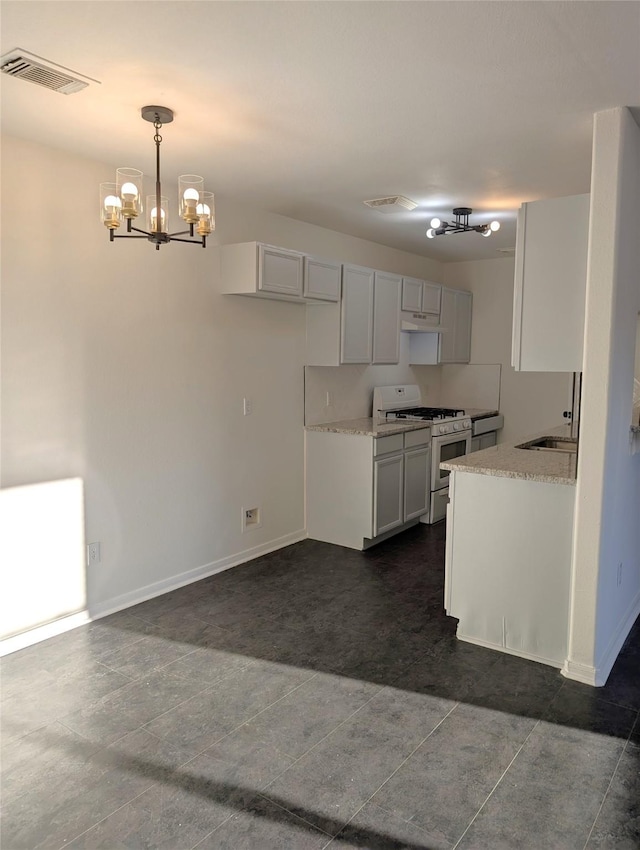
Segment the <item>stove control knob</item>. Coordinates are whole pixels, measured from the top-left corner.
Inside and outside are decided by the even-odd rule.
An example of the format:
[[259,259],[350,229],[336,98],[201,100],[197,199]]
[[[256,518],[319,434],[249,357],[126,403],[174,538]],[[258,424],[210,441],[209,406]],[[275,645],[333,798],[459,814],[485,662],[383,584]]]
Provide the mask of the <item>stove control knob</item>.
[[458,431],[460,430],[462,426],[461,423],[457,422],[453,424],[453,427],[454,431]]
[[451,429],[451,425],[441,425],[440,428],[440,432],[441,434],[445,434],[450,433]]

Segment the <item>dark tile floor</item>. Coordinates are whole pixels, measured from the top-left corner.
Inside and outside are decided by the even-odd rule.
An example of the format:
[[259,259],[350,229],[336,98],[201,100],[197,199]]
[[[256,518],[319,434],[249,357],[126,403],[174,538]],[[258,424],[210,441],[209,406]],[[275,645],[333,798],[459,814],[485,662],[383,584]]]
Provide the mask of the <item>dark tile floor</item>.
[[456,641],[455,624],[442,610],[444,527],[419,526],[363,554],[308,540],[4,658],[2,666],[3,849],[10,850],[45,848],[208,850],[338,848],[430,848],[552,850],[640,848],[640,626],[635,627],[605,688],[593,689],[563,679],[556,670]]

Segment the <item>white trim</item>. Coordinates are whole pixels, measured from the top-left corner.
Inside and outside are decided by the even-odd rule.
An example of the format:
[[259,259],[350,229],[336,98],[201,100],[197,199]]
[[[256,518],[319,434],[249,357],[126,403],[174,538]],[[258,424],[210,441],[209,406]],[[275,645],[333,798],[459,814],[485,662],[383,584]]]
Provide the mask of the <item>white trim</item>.
[[61,618],[37,627],[6,638],[0,641],[0,657],[7,655],[80,626],[90,622],[90,617],[87,611],[82,611]]
[[307,531],[303,529],[243,551],[154,583],[95,605],[90,605],[90,616],[92,620],[106,616],[223,571],[307,538]]
[[560,669],[562,665],[560,661],[550,659],[527,652],[522,651],[505,647],[501,644],[497,644],[481,639],[465,635],[458,630],[456,634],[457,638],[463,641],[480,646],[525,659],[530,660]]
[[153,598],[285,547],[307,538],[306,528],[271,541],[204,565],[127,593],[90,607],[89,611],[84,611],[8,638],[0,643],[0,656],[13,652],[87,623]]
[[596,683],[604,685],[614,665],[618,655],[629,633],[640,613],[640,591],[636,596],[632,601],[627,613],[618,629],[612,636],[608,646],[600,660],[596,665],[597,675],[598,680],[603,680]]
[[631,603],[626,616],[619,627],[613,635],[600,661],[594,666],[582,664],[566,659],[561,673],[568,678],[588,684],[595,687],[601,687],[605,685],[619,653],[635,621],[640,614],[640,591]]
[[598,677],[596,668],[592,666],[582,664],[566,659],[561,670],[562,675],[570,679],[592,686],[596,686],[602,684],[597,681]]

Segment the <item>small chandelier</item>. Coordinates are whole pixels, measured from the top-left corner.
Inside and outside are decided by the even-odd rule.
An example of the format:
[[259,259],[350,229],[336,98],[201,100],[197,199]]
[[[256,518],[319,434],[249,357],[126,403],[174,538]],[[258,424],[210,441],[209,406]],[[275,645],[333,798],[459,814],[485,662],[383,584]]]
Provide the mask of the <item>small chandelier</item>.
[[472,212],[472,209],[467,207],[459,207],[452,210],[456,221],[451,223],[443,221],[436,217],[430,220],[430,227],[426,232],[426,237],[431,238],[441,235],[474,231],[480,233],[485,237],[489,237],[494,232],[500,229],[500,221],[494,220],[488,224],[478,225],[469,225],[469,216]]
[[[162,126],[173,121],[173,110],[159,106],[146,106],[141,109],[142,119],[153,123],[155,130],[154,140],[156,147],[156,175],[155,194],[147,196],[147,230],[134,227],[133,222],[143,211],[142,196],[143,172],[132,168],[118,168],[116,172],[116,183],[100,183],[100,219],[109,230],[110,242],[116,238],[147,239],[159,249],[161,244],[177,241],[206,246],[206,238],[215,228],[214,193],[204,191],[204,179],[197,175],[183,175],[178,178],[179,215],[189,225],[189,229],[172,233],[168,233],[168,198],[163,196],[160,178],[160,146],[162,138],[159,132]],[[126,222],[126,234],[116,234],[124,219]],[[177,238],[188,234],[190,239]],[[195,238],[196,232],[200,239]]]

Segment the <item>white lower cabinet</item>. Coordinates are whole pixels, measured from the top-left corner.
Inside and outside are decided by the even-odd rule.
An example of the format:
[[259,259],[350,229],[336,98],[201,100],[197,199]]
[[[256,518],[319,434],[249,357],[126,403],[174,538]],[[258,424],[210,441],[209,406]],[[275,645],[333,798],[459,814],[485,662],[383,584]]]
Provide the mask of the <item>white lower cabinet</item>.
[[570,600],[570,585],[575,486],[455,471],[450,474],[445,559],[445,607],[448,614],[458,619],[457,635],[460,639],[561,668],[566,661]]
[[404,452],[404,521],[416,518],[425,514],[429,508],[429,488],[428,484],[430,475],[430,448],[422,448]]
[[370,435],[359,435],[308,430],[306,434],[307,486],[307,530],[310,538],[361,550],[376,542],[379,537],[403,529],[429,512],[430,480],[430,430],[426,427],[403,433],[376,438]]
[[374,520],[373,537],[377,536],[404,524],[404,513],[403,509],[404,501],[403,485],[404,469],[404,459],[402,453],[374,461]]
[[477,451],[497,445],[497,432],[493,431],[479,436],[473,437],[471,441],[471,452]]

